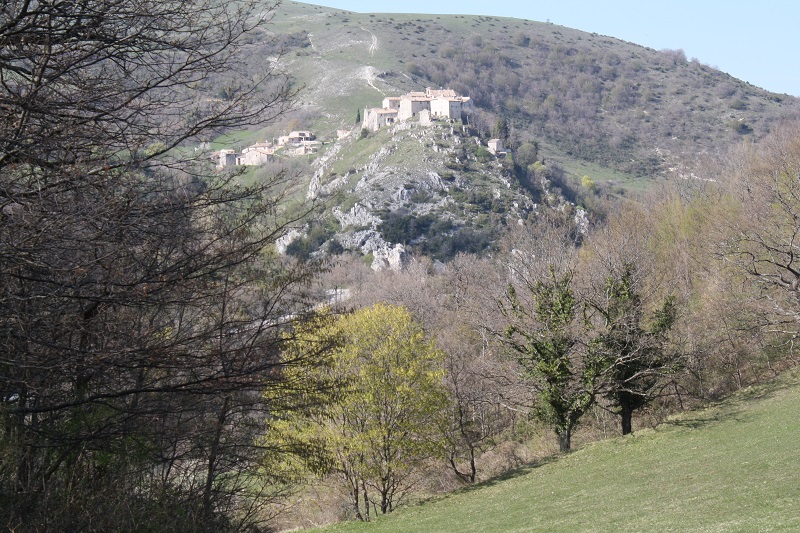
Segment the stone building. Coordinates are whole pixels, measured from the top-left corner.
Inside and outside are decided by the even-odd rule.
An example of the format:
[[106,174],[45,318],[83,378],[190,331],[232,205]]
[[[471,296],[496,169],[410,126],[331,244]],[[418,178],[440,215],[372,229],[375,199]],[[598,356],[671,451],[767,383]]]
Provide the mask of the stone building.
[[294,156],[313,154],[318,152],[321,142],[316,140],[314,133],[310,131],[293,131],[287,135],[278,138],[277,146],[269,142],[259,142],[244,148],[238,153],[232,149],[222,149],[214,155],[218,169],[234,166],[259,166],[274,161],[276,157],[276,151],[280,150],[283,155]]
[[426,109],[430,110],[431,98],[424,93],[420,92],[412,92],[401,97],[398,114],[398,120],[403,121],[408,120],[418,115],[420,111]]
[[274,157],[275,149],[270,142],[262,142],[244,148],[241,153],[236,159],[236,165],[255,166],[262,165],[272,161]]
[[315,136],[313,132],[309,131],[291,131],[288,135],[279,137],[277,141],[278,146],[283,146],[287,145],[296,146],[300,146],[306,142],[315,140]]
[[364,117],[362,127],[367,129],[370,131],[376,131],[382,127],[395,123],[398,119],[398,109],[374,108],[369,108],[364,110]]
[[431,112],[428,110],[423,110],[419,112],[419,121],[420,125],[426,126],[430,126],[432,122],[431,119]]
[[489,152],[495,155],[499,154],[504,153],[504,147],[501,139],[490,139],[487,144]]
[[463,114],[471,111],[473,107],[472,100],[468,97],[459,95],[452,89],[436,89],[426,88],[425,92],[419,91],[413,92],[397,97],[387,97],[383,99],[382,108],[371,108],[365,109],[363,127],[371,131],[375,131],[386,125],[399,121],[405,121],[420,116],[421,112],[426,111],[430,114],[425,118],[426,122],[431,119],[460,120]]
[[217,168],[220,169],[227,167],[236,165],[237,155],[235,150],[229,149],[221,149],[217,154]]
[[429,88],[426,88],[426,95],[432,98],[460,98],[458,94],[454,90],[450,89],[443,89],[437,90]]
[[385,97],[381,106],[385,109],[392,109],[399,110],[400,105],[401,97]]
[[450,119],[460,119],[462,115],[464,102],[462,97],[439,97],[431,100],[430,105],[430,110],[432,117],[438,117]]

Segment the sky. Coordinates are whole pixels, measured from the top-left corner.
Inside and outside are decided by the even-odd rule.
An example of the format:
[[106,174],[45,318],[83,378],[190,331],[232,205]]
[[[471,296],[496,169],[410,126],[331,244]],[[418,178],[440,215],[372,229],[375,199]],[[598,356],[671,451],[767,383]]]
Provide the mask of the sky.
[[728,73],[735,77],[773,92],[800,96],[800,3],[796,0],[660,0],[514,0],[307,0],[308,3],[363,13],[406,13],[486,15],[517,18],[546,22],[617,38],[655,49],[683,49],[687,59],[694,59]]

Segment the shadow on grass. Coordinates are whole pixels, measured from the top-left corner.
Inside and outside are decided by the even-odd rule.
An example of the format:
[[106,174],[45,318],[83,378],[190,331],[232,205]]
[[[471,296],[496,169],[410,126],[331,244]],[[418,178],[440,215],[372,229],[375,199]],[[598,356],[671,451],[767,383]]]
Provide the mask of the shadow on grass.
[[460,488],[454,493],[466,493],[493,486],[506,481],[519,477],[524,476],[545,465],[555,462],[560,459],[564,455],[554,454],[512,469],[489,479]]
[[[759,415],[750,412],[749,406],[754,403],[772,399],[787,390],[800,388],[800,368],[793,375],[781,380],[777,380],[747,388],[738,392],[729,398],[706,405],[703,411],[686,412],[681,416],[664,421],[656,428],[684,428],[692,430],[711,427],[724,422],[733,421],[740,423],[748,422]],[[417,505],[425,505],[446,500],[451,497],[494,486],[504,482],[530,474],[540,467],[557,461],[570,454],[553,454],[518,467],[481,482],[465,486],[446,494],[432,496],[419,501]]]
[[543,466],[557,461],[565,455],[554,454],[550,456],[540,459],[531,462],[512,469],[489,479],[476,483],[464,486],[445,494],[435,495],[418,501],[416,505],[423,506],[444,501],[452,497],[491,487],[504,482],[515,478],[524,476]]
[[714,425],[730,419],[734,419],[738,421],[744,421],[736,417],[736,413],[742,413],[741,408],[735,412],[730,411],[723,413],[718,412],[712,415],[689,418],[673,419],[665,421],[663,425],[667,427],[678,427],[692,429],[700,429]]
[[737,392],[732,396],[723,400],[710,403],[701,411],[693,412],[691,418],[681,416],[662,422],[665,427],[682,427],[692,429],[697,429],[711,426],[725,421],[732,420],[739,422],[745,422],[751,417],[747,410],[747,405],[771,399],[788,389],[792,389],[798,386],[797,381],[776,380],[758,385],[751,386]]

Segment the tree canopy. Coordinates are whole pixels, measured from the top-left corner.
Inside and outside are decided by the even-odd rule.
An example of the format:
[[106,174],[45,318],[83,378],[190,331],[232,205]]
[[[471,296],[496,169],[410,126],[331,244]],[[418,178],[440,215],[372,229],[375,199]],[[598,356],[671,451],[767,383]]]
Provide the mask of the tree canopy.
[[[252,444],[262,427],[256,414],[266,409],[260,392],[277,380],[284,318],[301,308],[306,268],[279,261],[269,250],[288,222],[278,214],[281,175],[253,187],[240,186],[235,175],[215,172],[192,148],[227,128],[264,123],[290,107],[292,94],[287,77],[271,69],[241,77],[243,38],[262,25],[275,5],[207,0],[82,0],[74,2],[10,1],[0,6],[0,352],[0,447],[0,523],[12,530],[236,529],[254,520],[253,502],[268,500],[268,486],[242,481],[261,454]],[[226,84],[226,98],[212,97],[213,82]]]
[[391,512],[418,480],[425,465],[432,459],[443,454],[442,432],[447,402],[442,366],[443,354],[426,337],[405,307],[377,304],[333,319],[325,327],[314,330],[300,329],[290,352],[303,351],[322,343],[332,345],[327,365],[314,370],[297,368],[298,373],[314,373],[318,379],[340,383],[336,398],[307,413],[292,410],[278,420],[268,421],[273,430],[266,440],[276,440],[295,452],[308,469],[319,474],[333,473],[342,481],[350,495],[353,517],[369,520],[370,505],[377,506],[383,514]]

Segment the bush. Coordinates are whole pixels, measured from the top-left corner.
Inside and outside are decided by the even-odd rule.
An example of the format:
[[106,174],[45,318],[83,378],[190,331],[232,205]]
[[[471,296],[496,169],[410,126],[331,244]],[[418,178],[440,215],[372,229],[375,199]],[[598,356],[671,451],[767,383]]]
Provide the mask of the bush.
[[479,146],[476,151],[476,156],[479,161],[483,163],[490,161],[493,157],[492,153],[486,147]]
[[407,215],[394,211],[389,213],[380,225],[378,229],[384,239],[390,242],[402,244],[407,244],[412,241],[427,234],[432,226],[437,221],[435,217],[431,215],[423,215],[419,217],[412,215]]
[[[307,259],[315,252],[321,249],[325,242],[332,238],[335,232],[334,229],[323,223],[317,222],[312,223],[307,236],[297,238],[290,243],[286,249],[286,254],[300,259]],[[328,249],[329,253],[332,246],[335,250],[335,245],[329,244]],[[340,249],[342,244],[337,243]]]
[[451,260],[460,253],[479,254],[488,249],[494,241],[494,232],[490,229],[481,229],[464,227],[460,228],[451,234],[452,224],[448,222],[446,230],[442,227],[442,231],[430,231],[430,237],[421,243],[419,248],[422,253],[434,259],[445,261]]

